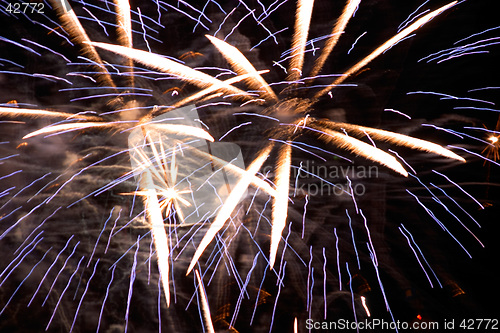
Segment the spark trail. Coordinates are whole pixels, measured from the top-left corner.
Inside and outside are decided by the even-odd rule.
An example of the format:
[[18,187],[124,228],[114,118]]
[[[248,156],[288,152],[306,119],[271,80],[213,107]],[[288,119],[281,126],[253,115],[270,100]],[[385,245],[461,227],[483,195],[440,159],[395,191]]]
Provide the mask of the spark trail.
[[[461,219],[460,214],[478,224],[469,203],[487,209],[466,186],[443,173],[444,168],[460,167],[486,153],[485,162],[498,159],[497,142],[437,125],[421,125],[433,135],[409,135],[420,117],[398,106],[384,105],[384,121],[399,113],[396,124],[372,125],[340,101],[365,85],[364,76],[377,70],[368,67],[421,32],[446,23],[446,18],[468,3],[454,1],[444,5],[426,1],[403,12],[408,17],[376,46],[367,42],[378,30],[373,27],[357,27],[358,15],[366,14],[370,5],[360,0],[347,0],[339,13],[323,12],[323,2],[299,0],[293,14],[286,14],[293,4],[281,1],[249,7],[245,2],[206,1],[203,6],[187,1],[151,1],[133,8],[127,0],[108,2],[51,1],[46,4],[44,15],[22,17],[2,6],[9,19],[22,20],[43,31],[45,42],[28,36],[0,35],[0,41],[23,57],[0,56],[1,76],[16,83],[27,77],[55,85],[53,102],[17,92],[0,104],[0,126],[6,129],[0,141],[0,219],[2,226],[0,244],[14,242],[17,249],[1,267],[2,285],[15,284],[11,298],[1,305],[4,319],[18,294],[30,293],[29,308],[33,309],[41,290],[48,291],[42,304],[51,310],[43,325],[47,329],[86,330],[88,325],[101,331],[116,327],[129,332],[142,322],[144,330],[251,330],[276,331],[287,327],[299,332],[307,319],[326,320],[337,315],[336,300],[344,297],[356,321],[377,311],[377,306],[366,307],[367,301],[386,309],[385,316],[395,321],[400,310],[392,304],[391,275],[405,289],[405,282],[386,253],[386,228],[399,229],[400,246],[409,247],[430,285],[443,279],[419,246],[418,234],[430,226],[423,223],[417,228],[407,222],[386,223],[386,194],[398,192],[430,221],[435,221],[470,257],[472,253],[461,240],[463,230],[444,226],[442,215],[450,216],[483,245]],[[485,55],[498,44],[498,37],[483,37],[494,28],[457,37],[455,45],[421,59],[420,64],[445,65],[477,55]],[[352,167],[379,166],[382,179],[371,179],[360,172],[341,176],[320,172],[320,167]],[[445,101],[495,105],[485,97],[456,98],[460,94],[419,90],[404,97],[440,96]],[[365,56],[335,68],[337,56],[360,48]],[[82,312],[96,304],[99,315],[94,323],[84,323]],[[363,294],[371,287],[355,285],[367,277],[380,294]],[[451,140],[432,139],[436,132],[455,134]],[[367,186],[367,197],[354,192],[357,185]],[[345,189],[338,194],[323,193],[328,186]],[[186,30],[171,25],[182,21],[192,25]],[[28,63],[34,59],[41,62],[36,71]],[[143,313],[134,306],[137,299],[144,303]],[[460,105],[450,110],[467,112],[468,106]],[[65,304],[73,311],[68,324]],[[54,58],[62,65],[48,66]],[[37,254],[37,260],[30,266],[29,259]],[[119,316],[123,323],[109,323]],[[400,217],[405,210],[390,212]],[[21,266],[27,274],[18,277]],[[477,143],[490,145],[478,150]],[[65,295],[74,292],[73,302]],[[97,285],[106,280],[105,290]],[[425,189],[432,197],[426,202]]]

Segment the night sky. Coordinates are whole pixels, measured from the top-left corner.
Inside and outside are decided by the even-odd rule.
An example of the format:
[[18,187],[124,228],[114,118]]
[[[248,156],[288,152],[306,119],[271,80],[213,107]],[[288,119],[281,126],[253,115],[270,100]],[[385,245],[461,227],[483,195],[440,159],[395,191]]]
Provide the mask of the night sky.
[[[364,67],[308,109],[311,117],[383,129],[439,143],[466,159],[465,163],[379,141],[377,147],[401,156],[410,175],[406,178],[378,164],[374,173],[362,173],[375,163],[328,144],[311,135],[302,135],[293,150],[288,217],[274,272],[267,267],[272,202],[266,194],[249,190],[231,224],[200,260],[216,332],[270,332],[293,332],[293,319],[299,318],[299,332],[306,332],[305,320],[368,319],[360,297],[366,297],[372,318],[395,319],[407,322],[499,318],[497,261],[500,203],[498,164],[487,150],[489,131],[500,131],[499,84],[500,29],[494,0],[467,0],[446,11]],[[128,194],[138,189],[134,177],[105,189],[129,171],[128,131],[111,129],[75,131],[45,138],[22,139],[23,135],[63,119],[6,115],[0,111],[0,259],[0,332],[9,332],[83,332],[145,332],[202,332],[203,325],[194,275],[185,276],[187,266],[207,227],[168,229],[176,239],[171,277],[175,286],[169,310],[159,291],[158,268],[141,201]],[[231,68],[204,35],[215,35],[239,49],[257,69],[270,69],[264,77],[282,99],[306,99],[333,80],[331,75],[344,72],[403,28],[408,19],[445,5],[447,1],[362,1],[312,88],[288,88],[285,78],[296,3],[290,1],[218,1],[171,1],[131,2],[134,48],[155,52],[222,79],[231,77],[219,68]],[[99,76],[59,25],[57,15],[45,1],[42,13],[8,13],[14,2],[1,1],[0,6],[0,106],[98,115],[105,121],[140,119],[157,106],[167,106],[199,90],[194,86],[140,65],[136,69],[135,90],[131,87],[121,57],[108,51],[99,51],[117,86],[130,95],[96,97],[111,90],[99,87]],[[218,98],[196,104],[202,121],[215,139],[239,145],[246,167],[271,133],[278,133],[271,121],[248,114],[265,114],[265,107]],[[118,44],[112,2],[70,1],[90,40]],[[303,71],[305,77],[311,68],[344,5],[344,1],[315,1]],[[311,192],[326,183],[346,186],[351,182],[339,170],[357,171],[349,176],[363,193],[354,201],[344,195]],[[264,167],[272,175],[278,157],[273,152]],[[317,176],[296,177],[301,166]],[[379,260],[378,271],[373,267],[373,247]],[[247,282],[247,290],[240,299],[241,285]],[[282,259],[284,238],[289,243]],[[221,254],[222,238],[228,247]],[[134,111],[114,112],[128,107]]]

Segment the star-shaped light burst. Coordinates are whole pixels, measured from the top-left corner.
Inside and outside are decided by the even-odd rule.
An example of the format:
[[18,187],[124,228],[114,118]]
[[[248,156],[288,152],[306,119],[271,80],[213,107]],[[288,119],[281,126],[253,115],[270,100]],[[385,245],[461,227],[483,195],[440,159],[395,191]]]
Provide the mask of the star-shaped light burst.
[[[214,36],[206,36],[238,75],[223,81],[157,54],[133,48],[130,30],[130,15],[126,15],[129,7],[127,1],[115,1],[118,9],[118,33],[121,45],[93,42],[89,38],[68,3],[64,1],[52,1],[62,20],[64,27],[92,61],[96,64],[99,80],[111,87],[115,86],[96,49],[111,51],[126,58],[131,69],[134,62],[165,72],[199,88],[198,92],[173,104],[174,109],[188,104],[223,96],[230,99],[261,104],[265,106],[264,113],[274,115],[287,114],[288,123],[280,123],[275,130],[267,132],[270,139],[244,171],[214,158],[214,164],[219,163],[238,175],[239,181],[232,189],[200,243],[187,270],[188,275],[207,247],[224,225],[250,185],[257,186],[273,197],[271,242],[269,255],[270,269],[274,266],[282,233],[287,221],[292,153],[292,144],[299,135],[309,134],[330,145],[353,153],[380,164],[406,177],[408,174],[404,167],[394,156],[379,148],[364,142],[357,138],[368,136],[372,139],[440,155],[464,162],[463,158],[438,144],[389,131],[310,117],[310,112],[321,97],[327,94],[384,52],[437,16],[456,5],[457,0],[424,15],[381,45],[346,71],[326,87],[307,98],[291,95],[288,89],[286,97],[276,93],[262,76],[267,70],[257,70],[237,48]],[[168,264],[169,251],[168,240],[164,227],[162,210],[169,212],[172,206],[182,202],[181,192],[173,190],[155,167],[144,165],[141,188],[137,193],[143,197],[157,250],[159,267],[167,303],[169,299]],[[291,48],[291,53],[287,79],[292,87],[301,78],[308,86],[314,81],[314,77],[320,72],[361,0],[349,0],[334,27],[311,71],[307,77],[302,72],[314,0],[298,0],[295,27]],[[37,116],[63,117],[70,122],[47,127],[27,135],[26,138],[37,135],[93,128],[131,126],[125,122],[107,122],[97,116],[79,116],[41,110],[27,110],[1,108],[0,115],[39,117]],[[184,133],[213,141],[207,132],[201,129],[182,125],[156,125],[150,122],[158,113],[152,113],[132,123],[144,130],[147,137],[147,126],[163,126],[165,131]],[[277,151],[274,181],[274,188],[256,175],[272,151]],[[251,90],[258,91],[258,96],[232,85],[243,80]],[[175,176],[175,154],[170,161],[172,169],[163,171]],[[164,153],[156,151],[156,158],[161,160]],[[132,71],[129,77],[133,85]],[[159,202],[158,195],[163,198]]]

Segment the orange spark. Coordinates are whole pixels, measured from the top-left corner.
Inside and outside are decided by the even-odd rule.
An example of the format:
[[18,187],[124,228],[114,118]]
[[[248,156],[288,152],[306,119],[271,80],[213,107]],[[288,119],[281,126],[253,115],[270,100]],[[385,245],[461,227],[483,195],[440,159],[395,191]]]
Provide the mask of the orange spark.
[[314,96],[316,99],[324,95],[347,79],[350,76],[358,71],[381,54],[415,31],[435,17],[455,5],[458,1],[454,1],[446,5],[437,9],[422,17],[406,28],[391,38],[344,73],[344,75],[335,80],[331,85],[320,91]]
[[284,144],[280,149],[278,155],[278,163],[276,169],[275,183],[277,193],[272,206],[272,227],[271,234],[270,257],[270,269],[273,269],[282,232],[285,227],[288,213],[288,198],[290,177],[291,159],[291,144]]
[[350,19],[353,15],[357,8],[361,0],[349,0],[346,5],[341,15],[337,21],[331,33],[331,35],[326,42],[324,47],[319,58],[315,62],[314,66],[310,74],[311,78],[312,77],[316,76],[321,70],[325,62],[331,53],[348,23]]
[[223,82],[209,75],[156,54],[145,51],[132,48],[128,48],[123,46],[97,42],[91,42],[92,45],[121,55],[134,60],[144,65],[170,74],[176,76],[180,79],[188,82],[202,88],[206,88],[210,86],[216,86],[218,90],[222,90],[227,93],[235,95],[235,98],[247,98],[251,96],[248,93]]
[[233,68],[238,74],[250,74],[246,80],[247,84],[252,88],[258,90],[264,89],[265,99],[277,101],[277,97],[269,85],[261,76],[254,67],[242,53],[235,47],[215,37],[209,35],[205,35],[210,41],[218,49]]
[[199,270],[195,270],[195,273],[197,280],[199,288],[201,301],[203,315],[208,333],[215,333],[211,316],[209,306],[205,289],[203,285],[202,280],[198,271]]
[[170,252],[168,239],[163,222],[163,219],[157,195],[150,170],[145,170],[141,179],[141,187],[148,193],[144,197],[144,204],[146,209],[147,219],[149,223],[153,237],[154,242],[157,255],[157,261],[164,293],[168,307],[170,303],[169,271],[169,260]]
[[293,81],[298,80],[301,76],[304,60],[305,49],[308,35],[314,0],[299,0],[297,4],[294,32],[291,48],[292,49],[291,58],[288,70],[288,80]]
[[409,175],[401,164],[396,159],[396,158],[389,154],[364,142],[339,132],[327,129],[322,129],[323,134],[318,137],[324,141],[335,145],[342,149],[348,150],[355,154],[360,155],[370,160],[375,161],[397,172],[406,177]]
[[253,178],[267,158],[273,146],[272,141],[261,151],[247,169],[245,173],[238,182],[230,193],[226,200],[219,211],[216,217],[205,234],[196,251],[187,270],[187,275],[189,274],[198,260],[217,233],[224,225],[231,215],[239,201],[246,191]]

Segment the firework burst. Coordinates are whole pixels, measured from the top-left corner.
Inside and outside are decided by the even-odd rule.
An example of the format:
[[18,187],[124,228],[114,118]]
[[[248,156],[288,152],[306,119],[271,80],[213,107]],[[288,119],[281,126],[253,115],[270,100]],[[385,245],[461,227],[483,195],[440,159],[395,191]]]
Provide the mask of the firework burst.
[[[43,28],[51,42],[43,45],[26,38],[1,37],[1,41],[32,56],[62,58],[69,69],[65,74],[37,74],[12,60],[6,59],[17,71],[2,71],[8,77],[29,76],[62,86],[71,103],[63,107],[40,107],[25,96],[9,98],[0,109],[3,125],[23,130],[21,137],[6,131],[3,184],[14,184],[1,192],[3,229],[0,240],[16,246],[10,261],[2,266],[1,283],[10,286],[0,313],[41,302],[40,320],[47,330],[83,331],[124,330],[245,330],[266,331],[288,329],[300,331],[311,321],[343,316],[354,322],[377,315],[394,322],[399,318],[387,291],[387,275],[400,285],[395,289],[406,291],[411,314],[405,320],[422,319],[409,280],[398,268],[399,255],[389,254],[385,219],[376,216],[402,213],[402,209],[390,210],[384,197],[391,187],[403,188],[404,202],[421,209],[422,219],[433,221],[460,251],[471,257],[469,246],[455,235],[463,233],[447,220],[459,225],[480,247],[484,245],[470,224],[478,221],[451,192],[483,209],[484,205],[440,169],[482,157],[467,142],[453,146],[382,128],[324,105],[343,98],[342,88],[355,87],[369,66],[445,14],[464,6],[456,1],[438,5],[421,3],[391,36],[368,47],[339,74],[333,73],[337,48],[348,45],[344,37],[363,1],[348,0],[328,25],[329,34],[313,38],[315,13],[323,8],[314,1],[298,0],[291,23],[289,43],[277,42],[285,30],[270,26],[271,18],[283,8],[290,9],[285,1],[250,8],[244,1],[235,7],[209,0],[201,8],[189,2],[153,2],[135,7],[127,1],[92,4],[54,0],[44,4],[45,11],[35,18],[5,6],[6,15]],[[431,287],[449,288],[453,297],[465,293],[446,273],[428,261],[412,222],[398,221],[393,228]],[[247,26],[249,20],[268,35],[254,45],[263,51],[268,44],[285,51],[272,64],[254,60],[244,37],[232,38]],[[196,45],[191,51],[181,40],[173,47],[164,47],[159,38],[178,18],[193,20]],[[458,46],[422,59],[437,62],[470,55],[472,49]],[[498,142],[489,137],[484,160],[497,164]],[[478,141],[474,137],[434,123],[423,127]],[[486,103],[490,101],[419,91],[412,95],[438,96],[455,100]],[[348,53],[358,48],[366,31],[353,40]],[[28,305],[16,300],[20,293],[30,294]],[[496,38],[480,46],[494,48]],[[73,224],[65,229],[57,224],[66,220]],[[38,167],[29,167],[30,161],[44,161]],[[60,49],[72,49],[73,55],[64,55]],[[26,280],[36,288],[22,287]],[[127,300],[113,309],[119,298]],[[163,52],[152,52],[153,43]],[[389,110],[411,119],[406,113]],[[423,158],[427,163],[414,167]],[[95,319],[84,323],[83,316]],[[189,326],[199,316],[196,327]]]

